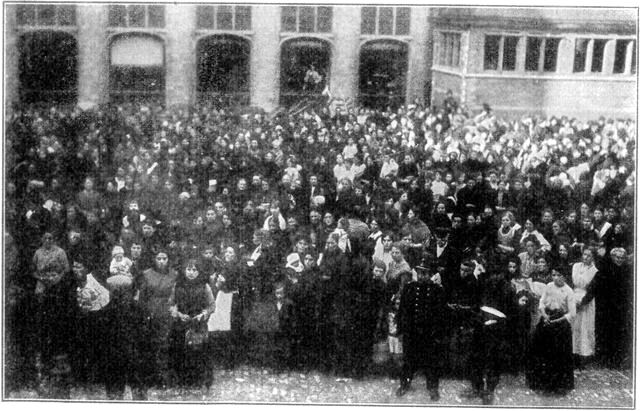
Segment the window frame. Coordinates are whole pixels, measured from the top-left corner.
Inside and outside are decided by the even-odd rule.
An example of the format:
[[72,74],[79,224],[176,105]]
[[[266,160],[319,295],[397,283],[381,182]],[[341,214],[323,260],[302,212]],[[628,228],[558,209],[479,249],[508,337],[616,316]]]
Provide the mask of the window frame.
[[[562,42],[564,38],[561,36],[530,33],[526,33],[523,37],[525,42],[524,47],[525,47],[524,64],[524,73],[530,73],[543,74],[547,73],[556,74],[558,73],[558,60]],[[538,60],[536,66],[536,70],[528,70],[527,67],[528,42],[529,38],[541,40],[538,49]],[[558,44],[556,48],[554,70],[545,70],[546,52],[547,40],[557,40]]]
[[[77,27],[77,9],[75,4],[69,4],[65,3],[53,4],[39,3],[35,4],[25,3],[16,4],[15,12],[16,22],[18,27],[49,27],[72,28]],[[40,24],[39,19],[39,9],[44,7],[53,7],[53,24]],[[19,21],[18,12],[22,8],[33,11],[33,21],[31,24],[27,23],[22,23]],[[60,8],[68,8],[73,10],[73,20],[72,24],[61,24],[61,17]]]
[[[486,32],[484,35],[484,40],[482,48],[483,55],[482,64],[482,68],[484,72],[501,73],[505,72],[508,73],[514,73],[519,71],[518,60],[518,53],[520,46],[520,42],[528,36],[521,33],[511,32]],[[499,37],[498,48],[498,58],[495,69],[486,68],[487,61],[486,58],[487,57],[486,52],[487,37]],[[517,39],[516,44],[514,58],[514,69],[504,69],[504,61],[505,41],[507,37]]]
[[[456,69],[461,69],[462,63],[462,50],[463,32],[452,30],[439,30],[438,35],[436,65]],[[451,48],[451,58],[449,58],[449,43],[448,39],[453,40],[453,45]],[[452,62],[457,59],[457,63],[455,66]],[[457,54],[456,51],[456,38],[457,40]]]
[[[376,6],[368,5],[361,7],[361,19],[365,8],[374,9],[375,11],[375,16],[374,20],[375,24],[375,28],[374,33],[362,33],[362,23],[360,26],[360,36],[388,36],[411,37],[411,21],[412,7],[408,6],[382,5]],[[392,9],[392,34],[380,34],[380,9],[387,8]],[[398,34],[398,9],[408,9],[409,13],[408,15],[409,27],[407,34]]]
[[[333,31],[334,16],[333,9],[333,5],[282,5],[281,8],[281,13],[284,7],[295,8],[295,31],[286,30],[282,24],[282,16],[281,19],[281,24],[280,33],[301,33],[308,34],[306,33],[323,34],[331,34]],[[307,8],[313,10],[313,31],[301,31],[301,21],[300,14],[302,8]],[[325,7],[331,10],[330,30],[326,31],[319,31],[319,10],[321,7]]]
[[[108,14],[110,14],[113,7],[119,6],[124,7],[125,11],[124,19],[125,25],[111,25],[110,20],[107,26],[111,29],[126,29],[130,28],[137,29],[166,29],[166,8],[164,4],[145,4],[135,3],[133,4],[110,4],[109,7]],[[144,11],[144,22],[142,26],[134,26],[131,24],[130,11],[134,7],[142,7]],[[150,25],[150,15],[149,8],[152,7],[163,8],[163,26]]]
[[[252,18],[253,14],[251,4],[196,4],[196,31],[209,31],[232,32],[250,32],[252,29]],[[219,7],[231,7],[231,28],[220,28],[218,23]],[[211,11],[213,26],[200,26],[198,23],[198,13],[204,9]],[[238,28],[238,9],[243,6],[249,10],[248,17],[248,28]]]
[[[575,75],[592,76],[613,76],[636,75],[633,71],[633,54],[636,50],[636,38],[629,36],[594,36],[586,35],[584,36],[578,36],[573,39],[573,65],[571,73]],[[624,70],[621,72],[615,72],[615,49],[619,41],[623,41],[627,42],[627,48],[625,52]],[[576,57],[576,48],[579,41],[587,41],[587,46],[585,53],[584,69],[580,71],[575,71]],[[602,69],[599,71],[593,71],[594,46],[596,41],[604,41],[602,64]],[[608,67],[604,64],[607,57],[607,47],[613,47],[613,59],[609,67],[611,71],[605,71]]]
[[[610,40],[615,41],[614,49],[614,53],[611,70],[611,75],[616,76],[635,76],[635,65],[633,64],[634,56],[637,52],[637,39],[632,37],[618,37]],[[616,54],[617,44],[619,41],[623,41],[627,42],[625,51],[624,56],[624,68],[622,72],[616,72],[615,69]],[[637,60],[637,55],[635,57]]]

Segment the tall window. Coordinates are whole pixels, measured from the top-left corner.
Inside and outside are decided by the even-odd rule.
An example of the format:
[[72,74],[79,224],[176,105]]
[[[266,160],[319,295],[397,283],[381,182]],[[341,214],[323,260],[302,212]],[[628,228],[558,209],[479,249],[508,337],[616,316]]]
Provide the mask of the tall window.
[[78,72],[77,68],[78,52],[77,42],[72,34],[57,30],[33,30],[21,35],[18,40],[18,49],[20,53],[18,65],[19,71],[18,80],[21,100],[29,103],[42,102],[73,103],[77,96],[77,82]]
[[490,35],[485,35],[484,56],[484,70],[491,70],[514,71],[516,68],[516,64],[517,46],[520,39],[516,36]]
[[630,39],[616,39],[614,64],[613,67],[613,73],[617,74],[626,73],[634,74],[636,62],[635,60],[636,52],[635,42]]
[[440,35],[439,48],[437,56],[437,64],[452,67],[460,67],[460,61],[461,33],[445,32],[441,32]]
[[[608,40],[604,39],[590,39],[580,38],[575,41],[574,57],[573,72],[584,72],[588,69],[593,73],[600,73],[603,69],[605,47]],[[587,61],[589,56],[591,56],[591,60]]]
[[589,39],[576,39],[575,44],[574,57],[573,72],[584,72],[587,66],[587,59],[588,53],[587,53],[590,41]]
[[558,38],[528,37],[526,45],[525,66],[525,71],[535,71],[554,72],[556,71],[557,61],[560,39]]
[[601,39],[593,40],[593,45],[591,69],[591,72],[598,73],[602,72],[603,68],[604,56],[605,46],[608,41]]
[[332,32],[332,7],[328,7],[322,6],[318,7],[304,6],[282,6],[281,23],[282,23],[281,30],[284,32],[292,32],[311,33],[315,32],[324,33]]
[[410,27],[411,9],[408,7],[362,7],[361,12],[361,33],[375,35],[408,35],[410,32]]
[[109,27],[120,27],[161,28],[165,27],[165,7],[162,5],[144,5],[140,4],[130,5],[109,5]]
[[163,41],[155,36],[147,35],[135,35],[123,34],[115,37],[110,46],[109,94],[111,100],[117,102],[133,100],[142,101],[153,101],[160,102],[164,100],[165,88],[165,53]]
[[197,6],[196,16],[197,14],[197,29],[230,30],[243,31],[251,29],[251,6],[245,6],[219,5],[215,6],[205,5]]
[[484,55],[484,70],[497,70],[498,66],[500,50],[500,46],[501,36],[485,36]]
[[21,26],[72,26],[76,25],[76,10],[75,5],[63,5],[39,4],[35,5],[29,4],[20,4],[16,6],[16,14],[17,24]]

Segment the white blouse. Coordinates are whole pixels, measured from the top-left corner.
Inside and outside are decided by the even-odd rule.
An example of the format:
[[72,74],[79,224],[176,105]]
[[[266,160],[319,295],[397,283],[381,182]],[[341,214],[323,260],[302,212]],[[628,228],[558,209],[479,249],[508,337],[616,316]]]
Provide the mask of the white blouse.
[[565,313],[564,318],[571,322],[576,315],[576,307],[574,293],[570,287],[566,284],[561,287],[556,286],[552,281],[544,287],[539,304],[539,310],[544,313],[546,309],[560,310]]

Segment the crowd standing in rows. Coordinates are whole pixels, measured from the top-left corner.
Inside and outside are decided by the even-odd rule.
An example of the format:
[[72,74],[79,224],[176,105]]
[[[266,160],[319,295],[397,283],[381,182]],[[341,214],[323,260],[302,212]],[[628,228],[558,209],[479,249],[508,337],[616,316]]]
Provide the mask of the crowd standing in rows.
[[397,396],[409,391],[414,373],[423,368],[431,400],[439,400],[438,382],[445,375],[472,381],[467,395],[491,403],[501,372],[525,372],[531,389],[563,393],[574,387],[573,371],[595,358],[602,367],[630,367],[633,329],[633,248],[636,124],[630,120],[606,119],[585,122],[565,117],[501,119],[486,105],[474,116],[449,94],[441,108],[428,108],[418,103],[393,110],[355,108],[344,111],[324,104],[268,115],[259,111],[201,106],[168,109],[158,104],[111,105],[85,111],[57,106],[15,107],[6,123],[5,262],[7,284],[8,380],[11,390],[36,383],[43,396],[66,397],[72,384],[105,383],[109,399],[121,399],[128,383],[135,399],[145,399],[148,386],[188,385],[210,389],[215,367],[230,369],[246,363],[278,370],[318,370],[341,377],[359,378],[372,373],[387,373],[400,380]]

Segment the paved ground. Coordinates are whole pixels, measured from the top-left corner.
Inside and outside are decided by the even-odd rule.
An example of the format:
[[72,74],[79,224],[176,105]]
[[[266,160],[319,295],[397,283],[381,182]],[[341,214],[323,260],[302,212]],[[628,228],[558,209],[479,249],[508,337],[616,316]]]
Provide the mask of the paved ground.
[[[247,367],[240,367],[233,371],[216,371],[214,384],[209,394],[205,395],[199,390],[170,389],[161,391],[151,389],[149,393],[149,401],[212,402],[285,402],[329,404],[432,404],[426,391],[424,377],[419,376],[413,381],[412,390],[399,400],[394,394],[399,382],[386,377],[372,377],[361,380],[343,380],[316,373],[303,374],[299,373],[274,374],[268,371]],[[495,406],[594,407],[634,407],[632,372],[590,368],[583,371],[576,371],[576,389],[566,396],[543,396],[527,389],[523,376],[503,376],[496,393]],[[468,400],[460,398],[459,393],[469,385],[466,381],[446,379],[441,384],[441,399],[438,405],[480,405],[480,400]],[[104,389],[99,386],[92,386],[87,389],[73,388],[72,397],[78,400],[106,400]],[[26,390],[8,393],[9,398],[37,398],[35,391]],[[125,398],[131,400],[129,388]]]

